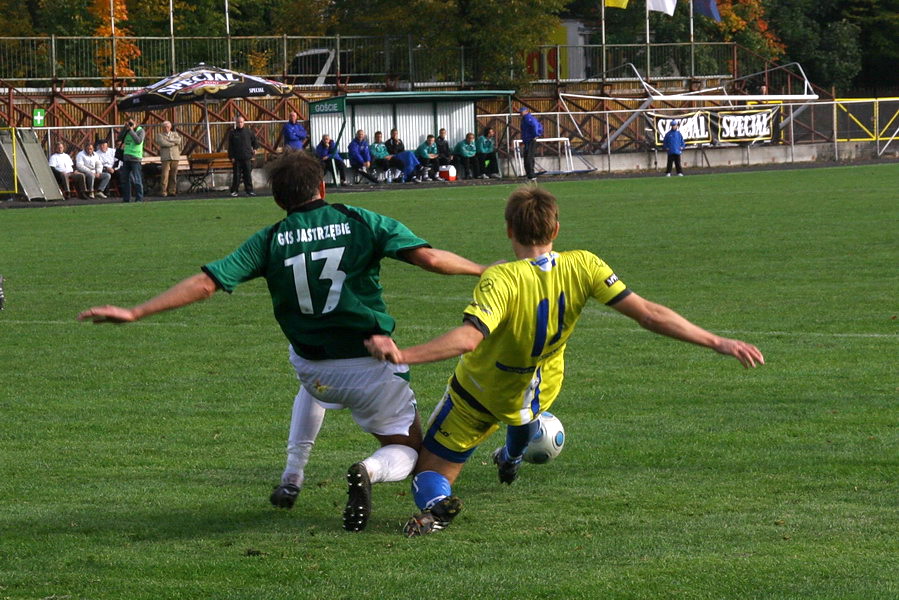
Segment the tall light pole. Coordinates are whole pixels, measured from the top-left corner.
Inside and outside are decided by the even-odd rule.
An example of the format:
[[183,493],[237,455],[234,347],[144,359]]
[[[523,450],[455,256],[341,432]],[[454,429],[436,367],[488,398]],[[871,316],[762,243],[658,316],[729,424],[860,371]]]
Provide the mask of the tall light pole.
[[111,50],[112,62],[111,69],[112,75],[111,82],[113,87],[115,87],[117,68],[116,43],[115,20],[115,15],[114,6],[115,0],[109,0],[110,8],[110,16],[111,36],[112,52]]
[[170,34],[171,56],[171,61],[172,73],[177,73],[175,48],[174,29],[174,19],[173,0],[169,0],[169,24]]
[[228,60],[227,68],[230,69],[232,68],[231,59],[231,40],[229,13],[229,7],[228,0],[224,0],[225,10],[225,18],[227,50],[227,62]]

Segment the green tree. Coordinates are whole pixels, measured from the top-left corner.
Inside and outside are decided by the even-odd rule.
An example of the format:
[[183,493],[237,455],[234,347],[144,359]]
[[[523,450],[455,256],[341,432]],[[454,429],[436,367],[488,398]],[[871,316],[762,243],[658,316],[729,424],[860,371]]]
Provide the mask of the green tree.
[[866,88],[876,94],[883,92],[896,94],[899,90],[899,33],[899,0],[848,0],[842,3],[842,17],[859,28],[859,37],[861,57],[861,71],[856,79],[856,84]]
[[837,0],[766,0],[767,10],[776,26],[778,34],[786,46],[784,61],[800,63],[811,81],[826,88],[847,89],[861,69],[861,57],[860,30],[857,25],[844,18],[841,8],[842,3]]
[[36,4],[36,13],[33,13],[35,30],[41,34],[52,34],[64,36],[89,36],[98,23],[90,11],[92,0],[38,0]]
[[0,0],[0,23],[3,23],[4,31],[3,35],[10,37],[30,36],[34,35],[34,30],[31,15],[26,0]]
[[416,0],[403,4],[390,0],[373,0],[363,3],[347,0],[333,0],[328,16],[333,24],[328,32],[349,35],[395,35],[404,40],[411,35],[417,62],[430,61],[431,71],[458,69],[459,58],[458,47],[464,47],[467,67],[466,79],[472,79],[496,85],[514,85],[523,78],[525,53],[541,45],[558,22],[558,14],[566,4],[564,0]]

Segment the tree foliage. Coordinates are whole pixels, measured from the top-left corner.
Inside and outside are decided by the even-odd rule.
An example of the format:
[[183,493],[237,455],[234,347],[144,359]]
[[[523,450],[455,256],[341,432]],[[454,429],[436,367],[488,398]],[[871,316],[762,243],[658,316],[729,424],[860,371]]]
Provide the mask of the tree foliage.
[[94,18],[96,25],[92,33],[95,37],[115,37],[115,69],[112,68],[113,58],[112,48],[104,44],[100,46],[95,56],[100,72],[108,78],[107,85],[111,84],[112,78],[130,78],[135,74],[130,65],[132,60],[140,56],[140,50],[134,42],[126,39],[132,35],[131,31],[127,28],[128,18],[128,10],[124,0],[93,0],[90,7],[90,13]]
[[[440,60],[458,63],[458,48],[464,47],[471,78],[513,85],[522,72],[526,52],[546,42],[561,13],[597,26],[599,19],[599,0],[365,0],[229,0],[230,27],[232,36],[290,35],[295,36],[397,36],[397,43],[412,39],[414,52],[432,59],[438,69]],[[695,17],[694,37],[699,41],[735,41],[765,58],[800,62],[815,83],[846,89],[854,85],[887,90],[899,88],[899,0],[716,0],[722,19],[720,24],[700,16]],[[115,26],[136,36],[167,36],[169,32],[169,0],[0,0],[0,18],[7,36],[49,35],[72,36],[98,35],[108,21],[109,5],[128,11]],[[173,0],[174,28],[176,36],[211,37],[225,35],[224,0]],[[632,0],[627,10],[606,9],[606,39],[609,44],[632,44],[645,42],[645,0]],[[653,42],[683,42],[689,40],[688,0],[680,0],[673,19],[657,11],[649,14]]]

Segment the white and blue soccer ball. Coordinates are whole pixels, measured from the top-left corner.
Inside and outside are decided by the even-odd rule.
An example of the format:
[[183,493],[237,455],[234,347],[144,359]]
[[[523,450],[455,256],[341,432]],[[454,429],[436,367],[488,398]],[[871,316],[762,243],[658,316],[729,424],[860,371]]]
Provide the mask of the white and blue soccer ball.
[[535,435],[531,440],[523,455],[523,459],[527,462],[535,464],[544,464],[556,458],[562,450],[565,440],[565,432],[561,421],[551,413],[543,412],[538,416],[539,427]]

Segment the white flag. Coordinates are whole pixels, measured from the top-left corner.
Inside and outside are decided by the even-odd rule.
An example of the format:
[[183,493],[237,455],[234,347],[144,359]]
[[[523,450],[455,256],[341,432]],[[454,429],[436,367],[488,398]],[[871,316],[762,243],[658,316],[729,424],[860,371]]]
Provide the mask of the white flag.
[[677,3],[677,0],[646,0],[648,10],[653,11],[663,12],[670,16],[673,16]]

